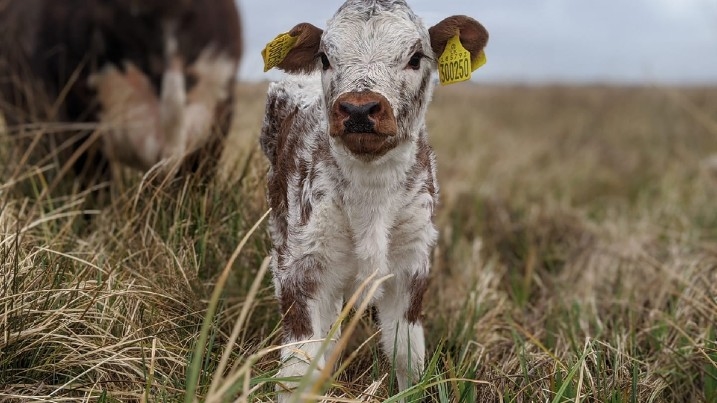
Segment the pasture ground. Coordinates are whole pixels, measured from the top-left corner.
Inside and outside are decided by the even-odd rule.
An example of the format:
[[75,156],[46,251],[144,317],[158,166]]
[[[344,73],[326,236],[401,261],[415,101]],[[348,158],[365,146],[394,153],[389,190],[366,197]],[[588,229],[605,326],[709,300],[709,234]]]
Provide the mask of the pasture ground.
[[[717,89],[694,88],[485,86],[464,84],[437,89],[428,119],[431,141],[438,155],[442,199],[438,221],[441,234],[425,306],[428,360],[425,378],[409,392],[407,401],[466,402],[717,402],[717,166]],[[53,181],[57,169],[51,158],[38,166],[23,165],[23,154],[14,147],[17,137],[0,137],[0,401],[192,402],[194,396],[207,401],[272,401],[279,337],[277,304],[263,262],[270,249],[265,223],[250,233],[265,212],[264,183],[266,164],[257,144],[266,85],[245,83],[239,90],[239,116],[225,152],[220,179],[207,184],[192,179],[161,186],[124,171],[109,191],[112,202],[100,202],[68,181]],[[385,401],[394,387],[389,363],[380,354],[371,313],[347,315],[344,322],[357,324],[353,332],[344,332],[348,346],[329,388],[320,389],[328,401]]]

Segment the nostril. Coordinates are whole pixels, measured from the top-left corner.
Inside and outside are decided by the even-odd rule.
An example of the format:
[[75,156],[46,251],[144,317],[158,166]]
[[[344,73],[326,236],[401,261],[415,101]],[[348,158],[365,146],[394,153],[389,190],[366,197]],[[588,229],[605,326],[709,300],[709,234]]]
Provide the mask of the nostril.
[[352,114],[352,112],[354,105],[347,102],[340,102],[339,105],[339,109],[343,114],[350,115]]
[[365,118],[377,113],[381,111],[381,107],[379,102],[371,101],[373,102],[369,102],[361,104],[355,104],[348,102],[339,102],[339,108],[342,113],[347,115],[353,118]]
[[382,108],[381,109],[381,104],[378,102],[371,102],[370,105],[368,112],[369,115],[374,115],[380,113]]

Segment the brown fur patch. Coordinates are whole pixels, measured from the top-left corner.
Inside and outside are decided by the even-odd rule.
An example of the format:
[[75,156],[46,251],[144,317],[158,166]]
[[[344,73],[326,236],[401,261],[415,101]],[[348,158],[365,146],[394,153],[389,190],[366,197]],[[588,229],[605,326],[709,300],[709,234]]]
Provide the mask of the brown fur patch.
[[273,170],[268,182],[268,192],[267,192],[269,204],[275,215],[280,218],[276,221],[277,227],[283,238],[287,236],[287,224],[288,204],[287,200],[288,190],[288,178],[296,169],[296,164],[292,157],[295,155],[297,144],[299,139],[298,136],[289,137],[290,130],[294,122],[296,114],[299,112],[297,107],[281,122],[276,141],[276,155],[272,165]]
[[[427,193],[432,197],[434,201],[437,201],[437,195],[438,191],[435,185],[433,171],[431,165],[431,147],[424,138],[419,138],[417,144],[416,161],[411,170],[404,187],[408,191],[412,190],[424,171],[427,176],[422,181],[419,194]],[[435,215],[435,211],[432,209],[432,215]]]
[[[422,190],[428,192],[432,197],[436,198],[436,188],[431,170],[431,149],[425,139],[421,139],[418,144],[417,159],[416,164],[417,168],[428,173],[428,176],[425,181]],[[418,172],[413,175],[416,176]]]
[[422,312],[422,307],[423,297],[429,284],[429,279],[426,275],[414,274],[411,279],[410,290],[410,303],[405,315],[406,320],[410,323],[413,324],[421,320]]
[[[301,197],[299,202],[300,204],[300,212],[301,212],[299,225],[303,226],[307,225],[310,219],[313,208],[311,201]],[[299,163],[298,169],[300,177],[300,181],[299,192],[302,192],[304,188],[307,184],[307,181],[311,181],[310,174],[311,176],[310,167],[308,161],[302,159]]]
[[[291,267],[278,268],[281,270],[290,270],[292,274],[288,276],[288,280],[282,282],[280,289],[280,302],[283,315],[282,324],[284,335],[287,340],[296,339],[305,339],[311,337],[313,332],[308,304],[308,300],[314,297],[318,286],[317,282],[315,279],[320,273],[322,266],[313,256],[308,255],[296,261]],[[285,255],[285,251],[279,250],[277,255]]]
[[312,71],[317,67],[316,58],[318,51],[323,30],[309,23],[302,23],[295,26],[289,33],[293,37],[298,37],[297,42],[281,63],[279,63],[277,67],[289,73],[308,73]]
[[[280,299],[280,303],[283,314],[282,323],[282,327],[285,339],[303,339],[311,337],[313,333],[305,291],[298,287],[282,287]],[[313,292],[316,285],[312,284],[304,284],[304,288],[309,287],[309,291]]]
[[489,37],[488,31],[477,21],[470,17],[462,15],[448,17],[429,29],[432,48],[437,58],[442,54],[449,39],[459,33],[461,43],[471,54],[472,59],[476,58],[480,52],[487,44]]

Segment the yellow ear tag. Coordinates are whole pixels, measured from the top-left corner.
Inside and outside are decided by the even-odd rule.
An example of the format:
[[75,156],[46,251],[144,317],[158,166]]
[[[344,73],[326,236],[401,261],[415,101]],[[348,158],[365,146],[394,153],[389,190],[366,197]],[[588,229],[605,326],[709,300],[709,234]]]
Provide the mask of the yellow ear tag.
[[482,51],[472,63],[470,52],[464,48],[460,41],[458,33],[447,42],[444,52],[438,59],[438,66],[439,78],[442,85],[447,85],[468,80],[471,76],[471,72],[483,65],[486,61],[485,55]]
[[275,39],[268,43],[261,53],[264,61],[264,73],[280,64],[297,42],[298,37],[291,36],[288,32],[277,36]]

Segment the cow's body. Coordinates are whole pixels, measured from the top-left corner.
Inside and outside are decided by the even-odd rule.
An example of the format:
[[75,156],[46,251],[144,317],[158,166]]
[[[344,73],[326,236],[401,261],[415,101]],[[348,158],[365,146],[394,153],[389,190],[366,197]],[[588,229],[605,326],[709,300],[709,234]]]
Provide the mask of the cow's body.
[[[199,149],[216,148],[212,153],[218,152],[231,115],[234,78],[242,51],[238,13],[234,0],[4,0],[0,5],[0,107],[10,125],[29,122],[102,122],[104,133],[99,159],[89,162],[94,168],[105,157],[146,169],[168,156],[179,156]],[[179,122],[176,116],[198,108],[209,111],[209,116],[195,117],[193,121]],[[177,135],[194,139],[174,139]],[[81,139],[89,137],[87,132]]]
[[[373,303],[378,306],[386,346],[393,346],[397,319],[411,326],[414,369],[422,362],[423,340],[419,322],[422,294],[428,279],[429,255],[437,234],[432,222],[437,193],[433,152],[426,142],[424,130],[417,141],[404,143],[384,158],[369,164],[348,157],[345,150],[332,144],[329,137],[318,76],[313,75],[275,84],[269,89],[267,118],[262,139],[264,149],[273,163],[269,179],[269,203],[273,210],[271,220],[275,285],[285,315],[284,324],[288,341],[324,338],[338,315],[344,300],[349,298],[362,283],[375,273],[379,278],[391,274],[396,276],[384,284],[373,297]],[[288,372],[293,375],[302,373],[300,364]],[[319,348],[319,343],[306,345],[307,350]],[[398,338],[408,337],[404,330]]]
[[270,228],[274,244],[272,266],[276,291],[284,313],[283,326],[287,343],[299,343],[283,350],[281,376],[305,376],[310,362],[315,360],[318,368],[324,367],[326,357],[319,354],[320,340],[326,337],[347,298],[372,275],[392,277],[380,285],[370,301],[377,307],[385,352],[394,361],[400,390],[408,387],[423,372],[424,338],[420,319],[423,295],[427,287],[431,252],[437,237],[433,216],[438,197],[434,155],[427,138],[425,114],[432,90],[432,74],[435,70],[434,49],[444,47],[448,36],[440,28],[478,38],[471,50],[477,54],[487,42],[487,33],[477,22],[466,17],[450,17],[430,33],[402,0],[350,0],[339,9],[324,31],[307,24],[298,24],[289,34],[300,39],[278,67],[295,74],[270,87],[260,143],[271,164],[268,182],[268,200],[272,210]]

